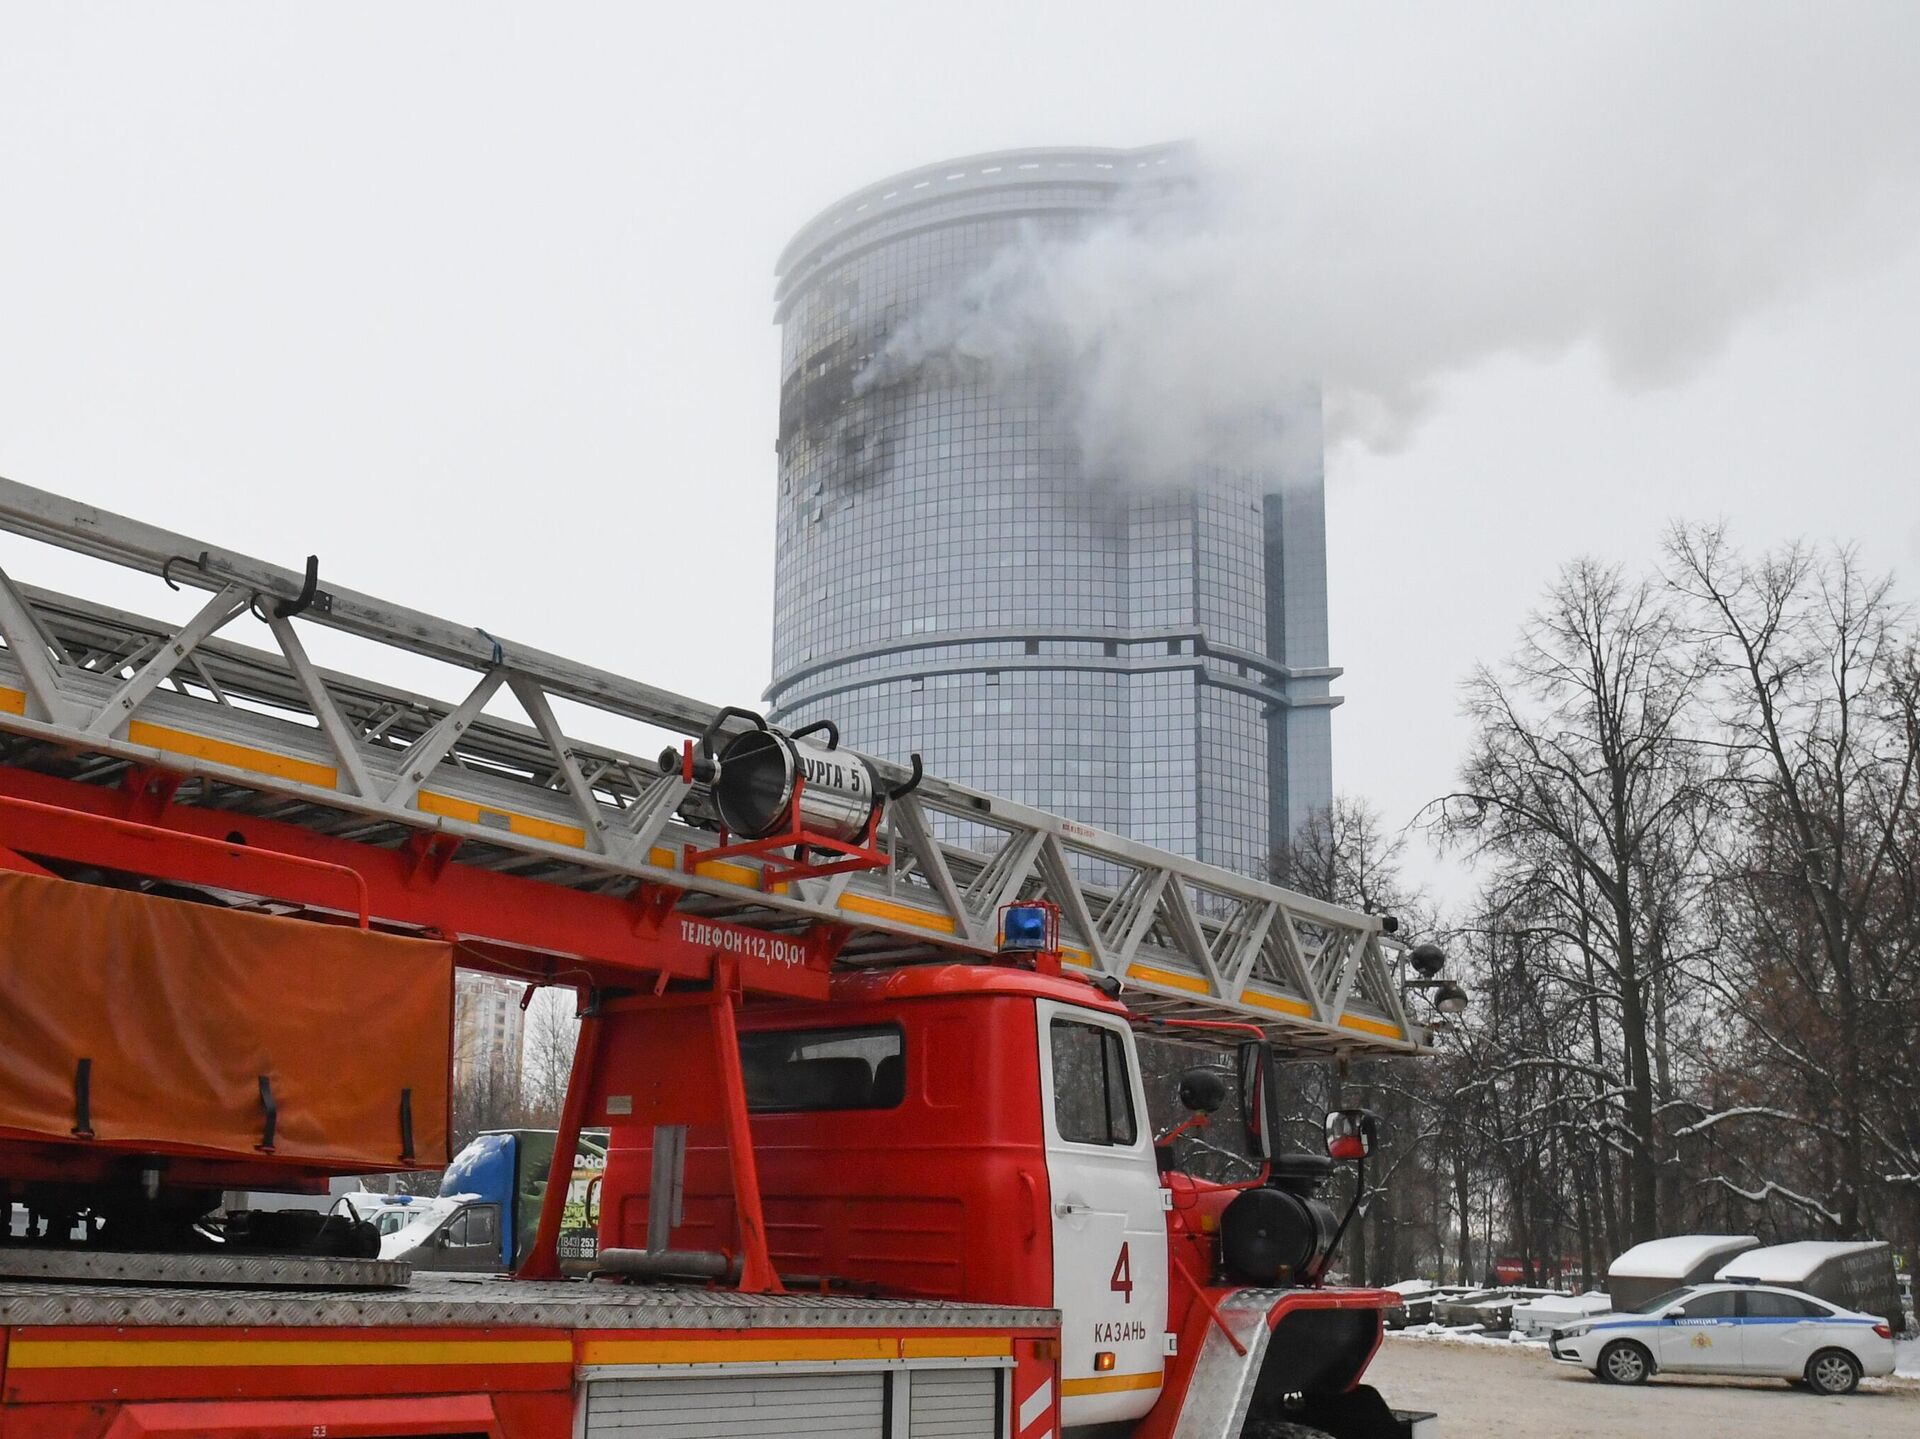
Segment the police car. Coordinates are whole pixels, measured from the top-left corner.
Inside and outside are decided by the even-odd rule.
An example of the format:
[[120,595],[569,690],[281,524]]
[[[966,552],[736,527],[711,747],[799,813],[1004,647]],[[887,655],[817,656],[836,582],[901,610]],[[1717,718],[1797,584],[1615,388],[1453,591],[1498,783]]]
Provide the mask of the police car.
[[1702,1284],[1673,1290],[1626,1311],[1615,1312],[1552,1331],[1548,1345],[1555,1360],[1590,1368],[1603,1383],[1640,1384],[1656,1372],[1765,1376],[1783,1378],[1827,1394],[1849,1394],[1863,1376],[1884,1377],[1895,1369],[1892,1331],[1884,1319],[1840,1308],[1799,1292],[1752,1284]]

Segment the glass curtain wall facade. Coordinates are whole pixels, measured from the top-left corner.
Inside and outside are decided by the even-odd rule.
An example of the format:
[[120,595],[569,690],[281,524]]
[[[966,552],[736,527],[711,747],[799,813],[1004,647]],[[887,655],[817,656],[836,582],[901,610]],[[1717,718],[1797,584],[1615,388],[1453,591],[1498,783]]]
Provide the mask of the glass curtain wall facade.
[[1319,472],[1281,476],[1197,467],[1147,492],[1087,471],[1071,411],[1048,382],[927,367],[904,382],[866,387],[861,378],[897,329],[926,305],[944,303],[1010,244],[1078,234],[1126,204],[1164,200],[1192,182],[1184,147],[1023,151],[950,162],[889,179],[845,199],[804,227],[780,258],[775,306],[783,334],[777,561],[770,718],[786,727],[832,717],[852,747],[897,760],[919,750],[931,772],[1244,873],[1264,871],[1274,843],[1331,800],[1328,655],[1323,494]]

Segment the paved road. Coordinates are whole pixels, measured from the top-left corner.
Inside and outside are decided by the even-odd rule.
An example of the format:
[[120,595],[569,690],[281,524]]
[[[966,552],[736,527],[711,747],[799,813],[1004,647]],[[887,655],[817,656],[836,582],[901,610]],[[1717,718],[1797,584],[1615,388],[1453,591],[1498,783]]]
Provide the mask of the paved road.
[[1535,1346],[1497,1347],[1388,1336],[1368,1376],[1395,1407],[1438,1411],[1446,1439],[1819,1439],[1823,1436],[1870,1439],[1913,1439],[1920,1434],[1920,1383],[1905,1380],[1869,1381],[1857,1395],[1832,1399],[1794,1390],[1781,1381],[1659,1376],[1643,1387],[1628,1389],[1600,1384],[1584,1371],[1557,1364]]

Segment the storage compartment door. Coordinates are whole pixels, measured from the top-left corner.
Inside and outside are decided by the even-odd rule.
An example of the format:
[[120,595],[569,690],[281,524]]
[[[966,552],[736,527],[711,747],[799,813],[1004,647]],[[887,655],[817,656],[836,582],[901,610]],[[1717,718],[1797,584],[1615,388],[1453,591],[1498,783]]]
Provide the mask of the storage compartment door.
[[876,1372],[849,1374],[766,1374],[718,1377],[675,1375],[656,1378],[592,1380],[586,1388],[586,1439],[782,1439],[786,1436],[846,1436],[850,1439],[885,1439],[885,1375]]
[[914,1369],[902,1375],[908,1387],[909,1439],[996,1439],[1001,1430],[997,1421],[1000,1370],[988,1368],[963,1369]]

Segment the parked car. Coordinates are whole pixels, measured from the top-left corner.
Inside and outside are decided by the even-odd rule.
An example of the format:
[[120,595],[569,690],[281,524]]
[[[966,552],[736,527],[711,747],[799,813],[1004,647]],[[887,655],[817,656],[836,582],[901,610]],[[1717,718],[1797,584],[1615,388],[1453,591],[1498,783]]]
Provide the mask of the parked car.
[[1436,1322],[1435,1307],[1438,1303],[1475,1291],[1465,1286],[1435,1286],[1422,1281],[1408,1281],[1394,1287],[1402,1294],[1401,1308],[1387,1312],[1390,1327],[1406,1327],[1410,1325],[1423,1325]]
[[[1401,1297],[1398,1305],[1386,1311],[1383,1317],[1386,1329],[1404,1329],[1410,1322],[1426,1322],[1430,1317],[1431,1305],[1438,1286],[1426,1280],[1405,1280],[1388,1287]],[[1410,1305],[1420,1307],[1421,1317],[1418,1321],[1410,1319]]]
[[1513,1331],[1534,1339],[1546,1338],[1553,1330],[1593,1320],[1612,1311],[1613,1304],[1609,1296],[1602,1292],[1588,1292],[1583,1294],[1549,1296],[1516,1303],[1512,1315]]
[[[548,1184],[557,1136],[554,1130],[516,1129],[482,1132],[457,1154],[442,1175],[438,1200],[392,1201],[408,1205],[404,1212],[383,1209],[376,1218],[382,1233],[381,1257],[402,1260],[419,1269],[503,1272],[513,1269],[530,1249]],[[585,1270],[597,1255],[598,1197],[605,1166],[606,1131],[582,1131],[558,1242],[563,1268]]]
[[1548,1349],[1556,1360],[1590,1368],[1603,1383],[1640,1384],[1657,1372],[1771,1376],[1806,1385],[1824,1394],[1850,1394],[1863,1376],[1883,1377],[1893,1372],[1895,1361],[1891,1327],[1882,1319],[1784,1289],[1757,1285],[1710,1284],[1682,1287],[1635,1307],[1552,1331]]
[[1515,1303],[1556,1296],[1556,1291],[1513,1286],[1504,1286],[1470,1291],[1436,1300],[1431,1310],[1434,1322],[1453,1327],[1478,1326],[1489,1333],[1512,1330]]

